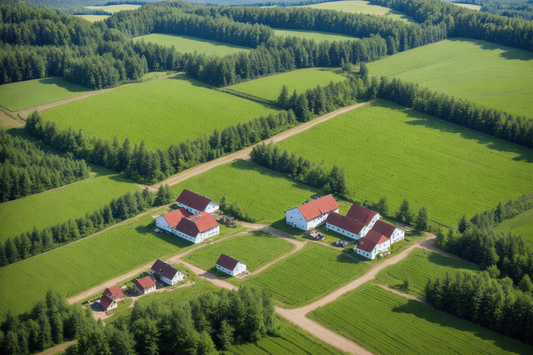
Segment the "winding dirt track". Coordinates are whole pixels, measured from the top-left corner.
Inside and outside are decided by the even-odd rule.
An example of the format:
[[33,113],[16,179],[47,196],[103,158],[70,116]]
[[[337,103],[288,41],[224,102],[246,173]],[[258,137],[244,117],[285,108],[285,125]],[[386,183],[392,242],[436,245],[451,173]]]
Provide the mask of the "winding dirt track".
[[36,354],[39,355],[52,355],[56,354],[61,351],[63,351],[68,347],[71,345],[77,344],[78,342],[78,340],[75,340],[62,344],[56,346],[48,349],[43,352]]

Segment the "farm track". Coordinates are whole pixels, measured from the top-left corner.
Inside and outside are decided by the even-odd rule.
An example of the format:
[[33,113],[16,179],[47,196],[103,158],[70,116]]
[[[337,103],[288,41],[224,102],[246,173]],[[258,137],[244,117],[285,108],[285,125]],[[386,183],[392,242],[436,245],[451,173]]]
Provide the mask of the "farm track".
[[78,342],[78,340],[75,340],[62,344],[56,346],[48,349],[43,352],[36,354],[37,355],[53,355],[65,350],[65,349],[71,345],[77,344]]

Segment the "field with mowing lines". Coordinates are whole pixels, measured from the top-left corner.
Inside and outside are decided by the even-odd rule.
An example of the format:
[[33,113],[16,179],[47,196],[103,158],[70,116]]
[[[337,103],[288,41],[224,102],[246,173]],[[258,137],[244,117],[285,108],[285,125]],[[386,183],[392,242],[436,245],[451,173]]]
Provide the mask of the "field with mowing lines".
[[416,212],[424,205],[428,208],[432,220],[449,226],[457,224],[464,213],[468,216],[494,207],[500,202],[518,198],[523,194],[533,191],[533,150],[529,149],[440,120],[383,100],[376,101],[349,112],[278,143],[280,147],[308,158],[315,162],[324,160],[328,170],[334,163],[346,168],[349,187],[354,191],[356,200],[378,202],[381,197],[387,196],[391,213],[397,212],[403,199],[407,198]]
[[91,178],[53,190],[0,204],[0,241],[4,242],[8,237],[13,237],[30,230],[35,226],[40,229],[78,218],[87,213],[91,213],[109,203],[113,198],[117,198],[129,191],[134,192],[139,189],[136,184],[118,174],[104,168],[91,166],[92,171],[97,171],[96,175],[91,174]]
[[374,75],[383,75],[400,78],[404,81],[417,83],[430,89],[460,98],[467,99],[489,107],[533,118],[533,53],[526,51],[487,42],[458,38],[454,38],[414,49],[368,64],[369,72]]
[[305,92],[307,89],[314,88],[318,85],[324,86],[328,85],[331,81],[335,82],[344,81],[346,77],[338,73],[340,71],[323,68],[313,68],[309,69],[302,69],[280,74],[270,76],[238,84],[226,87],[229,89],[256,96],[267,100],[276,101],[280,95],[283,85],[286,85],[289,91],[289,97],[295,89],[299,94]]
[[106,19],[107,18],[111,16],[107,15],[74,15],[74,16],[83,18],[84,19],[91,22],[94,22]]
[[226,254],[246,264],[248,271],[254,271],[274,260],[294,250],[295,246],[287,241],[264,232],[259,231],[255,231],[248,234],[232,238],[200,249],[184,257],[184,260],[189,262],[205,270],[210,270],[215,271],[216,263],[221,254]]
[[342,34],[338,33],[318,31],[304,30],[285,29],[281,29],[273,28],[275,35],[279,36],[288,37],[297,37],[304,38],[309,40],[313,40],[317,43],[327,41],[331,42],[334,41],[340,41],[353,40],[357,37]]
[[509,220],[503,222],[494,229],[497,231],[506,233],[510,232],[517,235],[521,235],[525,243],[529,245],[533,251],[533,209],[528,211],[524,212],[517,216]]
[[376,286],[365,284],[359,288],[342,296],[336,301],[309,313],[309,317],[330,329],[356,342],[376,354],[441,354],[446,355],[454,353],[459,354],[529,354],[533,353],[533,347],[515,340],[493,332],[467,321],[455,317],[427,306],[418,301],[409,299]]
[[424,289],[427,283],[428,279],[445,278],[446,274],[454,275],[460,271],[479,271],[479,266],[470,264],[450,258],[425,250],[416,248],[412,251],[407,258],[380,271],[376,278],[376,282],[397,289],[401,288],[406,278],[410,278],[410,288],[409,293],[413,294],[417,296],[425,297]]
[[250,50],[250,48],[224,43],[195,37],[172,34],[154,34],[156,33],[133,38],[136,40],[143,40],[146,42],[150,42],[169,47],[174,46],[178,52],[188,53],[192,53],[196,51],[199,53],[212,54],[222,56],[238,52],[246,52]]
[[308,5],[306,7],[329,10],[334,10],[352,13],[359,13],[380,16],[384,16],[390,19],[401,20],[408,22],[416,22],[413,18],[399,11],[395,10],[372,3],[368,1],[336,1],[334,2],[330,2]]
[[57,106],[41,112],[43,119],[55,121],[62,130],[71,127],[75,130],[82,129],[90,135],[112,141],[115,134],[122,141],[128,136],[132,144],[144,141],[148,149],[167,149],[172,144],[178,144],[188,139],[194,139],[206,134],[210,135],[216,127],[220,131],[228,126],[249,121],[262,115],[279,112],[277,109],[211,89],[210,87],[197,81],[187,79],[181,75],[123,87],[63,105]]
[[294,308],[308,304],[364,274],[370,267],[369,263],[359,262],[337,250],[315,243],[307,243],[303,249],[271,266],[259,274],[248,277],[243,280],[241,284],[269,290],[281,306],[288,308]]
[[31,80],[8,84],[0,85],[0,105],[14,112],[65,99],[77,96],[92,91],[89,89],[69,82],[61,78],[55,77]]
[[[282,219],[285,225],[285,211],[302,204],[306,200],[325,195],[321,191],[299,183],[283,175],[251,163],[241,160],[237,160],[231,163],[219,166],[171,187],[176,194],[180,194],[184,189],[197,192],[219,202],[225,194],[228,202],[240,205],[243,210],[247,211],[250,217],[260,224],[271,224]],[[344,202],[339,202],[340,213],[346,213],[351,205]]]
[[97,6],[84,6],[89,9],[99,10],[103,10],[111,13],[115,13],[121,11],[129,10],[133,10],[137,9],[141,7],[141,5],[120,4],[120,5]]

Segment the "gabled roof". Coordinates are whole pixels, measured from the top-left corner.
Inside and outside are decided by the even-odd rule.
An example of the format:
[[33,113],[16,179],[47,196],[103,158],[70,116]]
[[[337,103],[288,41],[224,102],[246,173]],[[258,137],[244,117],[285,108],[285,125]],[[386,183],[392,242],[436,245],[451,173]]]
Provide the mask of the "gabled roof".
[[297,207],[307,221],[311,220],[317,217],[330,212],[338,208],[339,207],[332,195],[327,195],[309,202]]
[[114,302],[114,299],[113,299],[106,295],[103,295],[100,301],[100,305],[102,306],[104,310],[107,310],[110,305]]
[[124,297],[124,295],[121,289],[116,285],[111,287],[110,287],[105,290],[104,289],[103,295],[105,295],[109,297],[114,300],[120,298]]
[[231,257],[224,254],[221,254],[216,264],[221,266],[229,270],[234,270],[237,265],[239,262],[238,260],[231,258]]
[[355,234],[359,234],[366,225],[363,223],[339,214],[332,211],[327,218],[325,222],[332,225],[347,231]]
[[189,207],[193,208],[199,211],[204,211],[211,201],[211,200],[205,197],[185,189],[184,189],[180,195],[176,200],[178,204],[182,204]]
[[369,240],[365,237],[366,238],[363,238],[357,247],[357,249],[365,251],[371,253],[374,249],[377,243],[373,242],[374,241]]
[[153,265],[151,268],[151,270],[158,274],[171,280],[172,280],[179,271],[171,266],[158,259]]
[[372,231],[375,231],[381,234],[390,239],[391,238],[394,231],[395,231],[396,227],[392,225],[379,220],[373,225]]
[[365,238],[376,243],[377,244],[381,244],[389,240],[390,239],[380,233],[373,230],[371,230],[366,234]]
[[361,222],[368,225],[375,215],[379,214],[378,213],[372,210],[366,208],[357,204],[353,204],[347,214],[347,217]]
[[155,283],[150,276],[146,276],[146,277],[134,281],[135,287],[136,285],[139,290],[143,291],[152,287],[155,286]]
[[163,216],[164,218],[171,228],[173,228],[184,218],[190,217],[190,213],[183,207],[176,210],[172,211],[168,213]]
[[188,218],[183,218],[175,228],[176,230],[181,232],[187,235],[195,237],[200,233],[204,232],[210,229],[214,228],[219,225],[212,215],[206,212],[201,212],[197,215],[193,215]]

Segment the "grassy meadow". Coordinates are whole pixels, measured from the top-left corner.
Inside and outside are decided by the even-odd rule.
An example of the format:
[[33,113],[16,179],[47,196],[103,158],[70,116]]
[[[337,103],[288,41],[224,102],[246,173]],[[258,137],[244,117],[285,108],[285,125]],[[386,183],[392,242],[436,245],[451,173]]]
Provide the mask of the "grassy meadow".
[[102,10],[106,11],[110,13],[115,13],[120,11],[131,10],[135,10],[141,7],[141,5],[121,4],[119,5],[98,6],[85,6],[86,8],[96,10]]
[[501,232],[508,233],[510,232],[516,235],[521,235],[525,243],[533,250],[533,209],[528,211],[524,212],[517,216],[509,220],[503,222],[495,228],[496,231]]
[[188,139],[194,139],[206,134],[210,135],[216,129],[222,130],[228,126],[249,121],[262,115],[279,112],[277,109],[212,89],[208,86],[197,81],[188,79],[182,76],[176,76],[123,87],[63,105],[57,106],[41,112],[43,119],[55,121],[60,129],[71,127],[75,130],[82,129],[90,135],[112,141],[115,134],[122,141],[128,136],[132,144],[144,141],[148,149],[167,149],[172,144],[178,144]]
[[461,3],[454,2],[454,4],[458,6],[467,8],[471,10],[479,11],[481,7],[480,5],[469,4]]
[[334,41],[339,41],[354,40],[356,37],[338,33],[318,31],[305,30],[283,29],[273,28],[275,35],[279,36],[288,37],[297,37],[304,38],[309,40],[313,40],[317,43],[327,41],[331,42]]
[[352,13],[359,13],[380,16],[384,16],[390,19],[398,20],[402,20],[406,22],[416,22],[413,18],[401,12],[366,1],[336,1],[334,2],[328,2],[310,5],[305,6],[308,7],[327,10],[334,10]]
[[486,106],[533,118],[533,53],[526,51],[483,41],[458,38],[453,38],[400,53],[367,65],[372,75],[383,75],[400,78],[404,81],[417,83],[430,89],[460,98],[467,99]]
[[532,354],[533,347],[486,329],[474,324],[429,307],[416,300],[412,300],[367,283],[359,288],[343,295],[337,300],[308,314],[310,318],[322,324],[328,328],[356,342],[375,354],[466,354]]
[[318,85],[324,86],[328,85],[331,81],[336,82],[346,80],[345,76],[340,74],[338,70],[334,70],[327,68],[312,68],[308,69],[302,69],[274,75],[226,87],[229,89],[248,94],[272,101],[276,101],[280,95],[283,85],[286,85],[289,91],[289,97],[296,89],[297,93],[302,93],[311,88],[315,88]]
[[354,193],[356,200],[378,202],[381,197],[387,196],[391,214],[397,211],[403,199],[408,199],[416,212],[424,205],[428,208],[432,220],[448,226],[456,225],[464,213],[468,216],[494,207],[500,202],[518,198],[523,194],[533,191],[533,150],[529,149],[440,120],[383,100],[377,100],[368,104],[278,143],[280,147],[308,158],[317,164],[324,160],[327,170],[335,163],[345,168],[347,172],[348,184]]
[[91,22],[94,22],[103,20],[111,16],[109,15],[74,15],[74,16],[83,18],[84,19]]
[[238,52],[246,52],[250,50],[249,48],[230,44],[194,37],[172,34],[157,34],[152,34],[136,37],[135,40],[143,40],[146,42],[151,42],[168,47],[175,46],[176,50],[180,52],[188,53],[199,52],[197,53],[211,54],[221,56]]

